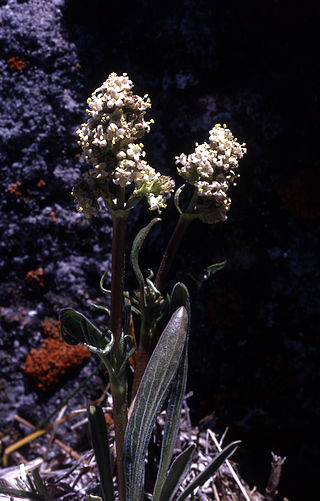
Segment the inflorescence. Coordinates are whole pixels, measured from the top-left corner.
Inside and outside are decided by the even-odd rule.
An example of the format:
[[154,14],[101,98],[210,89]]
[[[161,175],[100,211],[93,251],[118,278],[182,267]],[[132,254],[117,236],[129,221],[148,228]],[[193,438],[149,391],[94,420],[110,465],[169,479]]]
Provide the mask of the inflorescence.
[[239,144],[225,124],[222,126],[217,123],[209,133],[209,143],[200,144],[196,143],[195,151],[187,156],[183,153],[176,157],[176,164],[182,166],[178,168],[179,175],[196,188],[198,196],[202,198],[202,205],[199,205],[199,218],[204,221],[210,223],[227,220],[226,212],[230,209],[231,200],[228,196],[228,190],[230,186],[236,184],[238,164],[238,160],[241,159],[246,152],[245,143]]
[[102,197],[108,207],[113,208],[113,196],[110,192],[110,181],[123,188],[134,183],[134,189],[129,201],[144,196],[148,199],[150,210],[160,210],[166,206],[166,202],[174,188],[174,182],[169,176],[162,176],[146,162],[142,143],[135,143],[149,132],[153,120],[145,121],[145,113],[152,106],[148,96],[141,97],[132,93],[133,84],[125,72],[121,77],[112,72],[100,88],[96,89],[88,100],[88,107],[86,111],[90,118],[77,132],[79,139],[78,143],[82,149],[82,155],[86,162],[94,166],[72,191],[79,210],[87,216],[96,215],[98,208],[98,198]]
[[[117,201],[112,184],[124,189],[132,184],[131,195],[121,208],[130,209],[143,197],[147,199],[150,210],[160,210],[166,207],[166,203],[174,189],[175,183],[169,176],[162,176],[145,161],[144,145],[140,141],[144,134],[149,132],[153,120],[145,121],[145,113],[152,106],[148,95],[141,97],[132,93],[133,84],[126,73],[120,76],[112,72],[105,82],[89,97],[87,113],[90,117],[77,132],[79,138],[78,143],[82,149],[82,156],[92,167],[89,171],[78,183],[72,192],[79,210],[87,216],[96,215],[99,209],[98,199],[102,198],[108,208],[115,209]],[[209,133],[209,142],[197,143],[194,152],[188,155],[183,153],[175,159],[180,176],[195,187],[198,200],[192,210],[195,217],[199,217],[203,222],[212,223],[226,220],[231,201],[228,192],[230,185],[236,185],[238,162],[246,152],[245,143],[240,144],[226,125],[216,124]]]

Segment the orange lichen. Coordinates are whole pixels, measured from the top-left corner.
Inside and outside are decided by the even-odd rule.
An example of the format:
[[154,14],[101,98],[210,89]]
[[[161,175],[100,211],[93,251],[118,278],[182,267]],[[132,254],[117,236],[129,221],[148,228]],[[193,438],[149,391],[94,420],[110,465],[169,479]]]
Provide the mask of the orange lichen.
[[318,165],[318,168],[309,168],[298,171],[290,180],[285,182],[277,184],[273,187],[283,203],[286,210],[291,216],[297,219],[310,220],[316,220],[320,218],[319,188],[318,190],[320,178],[320,170]]
[[8,186],[8,190],[11,194],[15,194],[16,197],[18,197],[22,195],[20,188],[21,187],[21,183],[20,181],[16,181],[18,182],[12,184]]
[[92,355],[87,348],[80,345],[72,346],[65,343],[62,338],[60,332],[60,322],[47,318],[42,323],[42,327],[45,337],[43,344],[39,349],[31,349],[24,364],[24,371],[36,384],[41,390],[45,391],[60,382],[62,376],[69,370],[74,367],[80,365]]
[[38,186],[39,188],[46,185],[46,182],[42,179],[40,179],[37,184],[37,188]]
[[44,285],[44,279],[43,277],[44,273],[42,268],[39,268],[35,270],[31,270],[26,274],[25,279],[27,282],[36,287],[43,287]]
[[10,69],[20,71],[25,68],[26,64],[24,57],[20,58],[18,56],[14,56],[7,60],[7,61],[9,64]]
[[50,212],[50,216],[53,222],[56,222],[56,218],[55,213],[56,212],[52,211]]
[[41,324],[42,329],[45,336],[45,337],[55,339],[59,339],[61,338],[60,327],[60,323],[59,321],[55,321],[47,317],[45,317],[45,318]]

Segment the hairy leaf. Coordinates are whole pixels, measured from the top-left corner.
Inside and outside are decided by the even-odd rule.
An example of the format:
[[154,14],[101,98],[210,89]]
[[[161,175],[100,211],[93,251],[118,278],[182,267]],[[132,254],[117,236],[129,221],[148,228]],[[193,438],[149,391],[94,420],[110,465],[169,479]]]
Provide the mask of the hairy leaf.
[[166,327],[162,333],[149,361],[139,387],[132,412],[126,429],[124,449],[126,482],[126,501],[142,501],[144,492],[144,461],[153,426],[165,399],[171,382],[177,371],[184,347],[188,324],[188,315],[185,308],[181,307],[173,314]]
[[203,283],[210,278],[215,274],[222,269],[223,269],[227,262],[226,259],[225,261],[218,263],[213,264],[207,267],[198,274],[190,273],[188,273],[188,277],[189,276],[197,283],[198,287],[202,286]]
[[231,443],[227,446],[219,453],[218,453],[210,464],[192,481],[178,498],[177,501],[182,501],[188,497],[198,486],[202,485],[210,478],[226,459],[227,459],[234,453],[241,441],[236,441]]
[[[177,491],[182,481],[185,477],[190,467],[192,460],[192,456],[196,446],[192,444],[175,459],[171,467],[163,485],[159,499],[159,501],[171,501],[173,497]],[[155,501],[154,496],[153,499]]]
[[6,494],[11,497],[19,498],[24,499],[29,499],[41,501],[46,501],[46,498],[42,495],[31,492],[18,489],[9,488],[2,486],[0,486],[0,493],[2,494]]
[[93,448],[97,462],[104,501],[113,501],[115,500],[113,484],[112,463],[110,454],[108,430],[103,411],[100,406],[88,406],[87,412],[88,416],[89,429]]
[[170,393],[166,413],[166,417],[164,433],[162,443],[161,454],[158,473],[154,490],[153,497],[154,501],[158,500],[169,468],[180,425],[181,410],[186,388],[188,364],[188,339],[189,335],[191,314],[189,293],[185,285],[181,283],[177,283],[174,287],[171,295],[170,306],[171,313],[175,311],[182,306],[186,308],[188,315],[188,328],[184,347],[179,366],[176,375],[173,380],[170,389]]
[[63,338],[65,342],[72,345],[88,343],[85,333],[83,329],[83,324],[85,323],[87,333],[95,342],[91,343],[100,345],[100,344],[105,338],[101,331],[97,328],[82,314],[71,308],[66,308],[61,310],[59,315],[61,332]]
[[143,275],[139,266],[139,253],[145,239],[152,228],[157,222],[162,220],[159,218],[153,218],[147,226],[141,229],[135,238],[133,244],[131,254],[131,263],[135,274],[138,281],[142,304],[146,304],[145,303],[144,295],[145,296],[144,290],[145,282]]
[[48,496],[48,493],[44,484],[39,473],[38,469],[36,469],[32,471],[32,475],[34,483],[38,491],[38,493],[44,496]]

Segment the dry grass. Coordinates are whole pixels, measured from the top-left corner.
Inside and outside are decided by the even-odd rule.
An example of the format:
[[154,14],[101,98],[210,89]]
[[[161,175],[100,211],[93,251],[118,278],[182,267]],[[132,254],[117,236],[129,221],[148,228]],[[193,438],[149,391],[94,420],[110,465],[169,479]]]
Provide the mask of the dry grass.
[[[30,489],[26,481],[26,474],[37,468],[46,486],[51,499],[65,501],[81,501],[86,499],[86,493],[98,494],[98,475],[93,452],[79,453],[57,438],[59,427],[63,422],[69,422],[70,432],[78,431],[87,426],[86,408],[74,410],[68,415],[64,417],[65,407],[55,421],[42,430],[30,433],[16,443],[7,446],[4,452],[5,465],[9,459],[12,466],[6,467],[0,470],[0,484],[7,487],[14,488],[20,487]],[[258,492],[254,486],[251,490],[238,473],[236,464],[230,460],[225,461],[213,477],[208,480],[203,486],[195,491],[197,501],[272,501],[276,499],[281,470],[284,459],[273,455],[269,481],[264,495]],[[200,429],[191,425],[188,407],[185,400],[182,414],[180,430],[176,446],[175,455],[193,443],[197,444],[190,471],[183,483],[184,488],[197,474],[201,472],[223,446],[227,431],[219,438],[211,429]],[[161,436],[165,421],[165,410],[159,416],[151,442],[152,446],[149,451],[149,458],[160,448]],[[111,445],[111,452],[114,459],[114,440],[112,416],[111,395],[107,393],[104,400],[104,410],[110,431]],[[32,453],[37,455],[36,459],[28,460],[18,449],[27,445]],[[32,424],[17,415],[16,420],[23,426],[30,429],[34,428]],[[17,499],[0,494],[0,500],[11,501]],[[146,498],[152,499],[147,493]]]

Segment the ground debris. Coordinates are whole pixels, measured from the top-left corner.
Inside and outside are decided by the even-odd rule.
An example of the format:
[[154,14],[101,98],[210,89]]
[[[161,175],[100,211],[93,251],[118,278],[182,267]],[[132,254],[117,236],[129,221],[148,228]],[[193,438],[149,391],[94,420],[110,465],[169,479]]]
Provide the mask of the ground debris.
[[[50,499],[57,501],[85,501],[87,495],[99,495],[99,481],[96,463],[92,449],[82,454],[67,454],[68,447],[51,434],[47,446],[43,444],[33,448],[38,452],[38,457],[29,461],[25,459],[22,464],[18,458],[22,455],[14,456],[10,459],[20,464],[0,470],[0,485],[12,488],[24,488],[28,490],[28,486],[25,481],[26,474],[37,468],[46,486]],[[252,490],[245,481],[241,478],[236,465],[232,460],[226,460],[215,473],[212,477],[194,491],[192,500],[197,501],[272,501],[276,500],[278,486],[280,481],[281,469],[285,459],[272,453],[271,471],[265,494],[258,492],[255,486]],[[223,444],[227,431],[220,437],[208,428],[192,426],[187,405],[185,399],[181,418],[180,429],[174,453],[174,457],[192,444],[196,444],[192,462],[189,472],[183,481],[180,489],[174,499],[178,497],[179,493],[211,462],[215,455],[223,449]],[[155,425],[147,457],[146,470],[150,464],[157,464],[161,445],[161,437],[165,424],[166,413],[164,410],[159,416]],[[109,425],[110,447],[115,472],[115,453],[113,421],[108,418],[112,412],[112,398],[110,393],[103,393],[105,399],[103,409],[106,415],[106,421]],[[71,430],[88,425],[85,417],[71,426]],[[85,413],[85,409],[73,410],[69,416],[73,416]],[[54,435],[62,418],[62,413],[54,424]],[[54,442],[59,446],[59,450],[52,448],[49,455],[49,450]],[[152,492],[152,482],[146,485],[146,490]],[[0,499],[11,500],[16,498],[9,498],[0,493]],[[152,500],[152,495],[146,492],[146,499]],[[28,425],[27,421],[19,418],[20,423]]]

